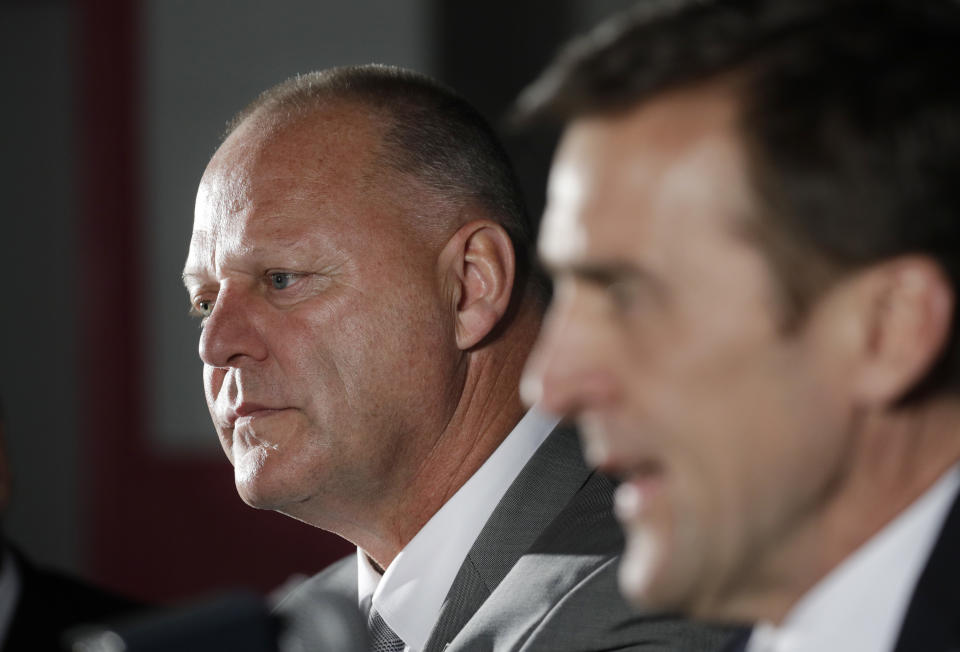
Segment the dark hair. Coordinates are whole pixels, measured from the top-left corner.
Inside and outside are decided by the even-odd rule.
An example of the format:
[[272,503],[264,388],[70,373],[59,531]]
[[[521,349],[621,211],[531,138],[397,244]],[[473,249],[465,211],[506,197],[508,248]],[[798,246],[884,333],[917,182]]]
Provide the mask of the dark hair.
[[[758,202],[757,233],[784,292],[787,323],[797,323],[816,296],[842,272],[903,254],[920,254],[936,261],[949,279],[956,296],[960,280],[960,3],[953,0],[692,0],[683,2],[650,0],[570,45],[517,103],[524,120],[623,112],[657,93],[715,79],[729,79],[740,105],[739,124],[749,161],[749,172]],[[935,368],[906,398],[960,384],[957,322],[954,318],[950,339]]]
[[396,171],[413,176],[444,199],[470,203],[483,207],[489,218],[503,226],[511,238],[517,259],[517,288],[531,285],[534,296],[542,300],[545,283],[532,267],[534,230],[515,171],[494,130],[477,110],[450,88],[422,74],[392,66],[370,64],[340,67],[296,76],[264,92],[230,122],[228,134],[249,116],[261,110],[287,116],[308,113],[320,103],[335,101],[355,102],[373,111],[386,123],[380,160]]

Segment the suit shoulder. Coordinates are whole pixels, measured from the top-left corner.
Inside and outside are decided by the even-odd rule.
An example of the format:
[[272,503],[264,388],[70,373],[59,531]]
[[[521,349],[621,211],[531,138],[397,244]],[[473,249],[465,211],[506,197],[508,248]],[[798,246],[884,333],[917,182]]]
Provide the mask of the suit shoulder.
[[345,652],[368,650],[366,629],[357,604],[357,565],[355,556],[351,555],[333,564],[314,576],[302,582],[281,599],[274,609],[280,625],[278,644],[280,650],[341,650]]
[[618,556],[606,560],[574,586],[556,603],[531,632],[521,649],[528,652],[549,650],[553,652],[615,649],[672,652],[706,652],[723,649],[737,630],[696,623],[674,614],[641,613],[623,599],[617,585],[617,571],[620,561]]
[[281,615],[288,615],[299,611],[312,609],[319,597],[334,594],[356,602],[357,598],[357,579],[356,556],[348,555],[311,577],[299,583],[279,599],[274,608],[274,612]]

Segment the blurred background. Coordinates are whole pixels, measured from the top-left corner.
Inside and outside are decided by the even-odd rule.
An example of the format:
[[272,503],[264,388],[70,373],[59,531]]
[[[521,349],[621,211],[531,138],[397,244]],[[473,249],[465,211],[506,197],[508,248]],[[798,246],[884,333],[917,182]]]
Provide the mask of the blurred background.
[[[196,186],[229,118],[264,89],[292,75],[334,65],[381,62],[417,69],[453,85],[497,125],[519,90],[535,77],[563,41],[632,2],[625,0],[169,0],[0,0],[0,153],[0,250],[4,293],[0,323],[0,385],[13,487],[12,505],[1,518],[8,537],[34,561],[71,572],[147,601],[175,601],[232,588],[274,589],[295,573],[311,574],[353,549],[344,541],[283,516],[248,509],[235,494],[232,471],[219,446],[204,405],[195,321],[190,320],[180,275],[189,238]],[[523,180],[532,213],[541,213],[546,174],[556,134],[543,132],[504,137]]]

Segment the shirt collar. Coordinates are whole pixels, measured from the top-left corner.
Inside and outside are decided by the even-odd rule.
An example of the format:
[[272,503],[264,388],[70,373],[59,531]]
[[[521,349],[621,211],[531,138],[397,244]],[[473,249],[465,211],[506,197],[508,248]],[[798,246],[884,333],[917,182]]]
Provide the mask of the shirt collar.
[[407,644],[407,650],[418,651],[424,647],[439,615],[440,609],[465,558],[484,525],[507,490],[519,473],[560,420],[531,408],[488,459],[434,515],[396,557],[381,576],[368,561],[364,552],[358,548],[358,597],[360,602],[372,594],[372,605],[390,627]]
[[766,622],[759,624],[751,637],[747,652],[796,652],[812,650],[843,650],[847,652],[880,652],[892,650],[911,596],[960,485],[960,467],[956,466],[941,477],[929,490],[824,578],[799,601],[778,628]]

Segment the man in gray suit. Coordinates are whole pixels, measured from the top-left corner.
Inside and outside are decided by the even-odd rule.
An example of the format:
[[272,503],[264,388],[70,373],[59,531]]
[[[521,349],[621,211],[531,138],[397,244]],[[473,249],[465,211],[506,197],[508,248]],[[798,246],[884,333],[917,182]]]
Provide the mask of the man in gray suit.
[[629,540],[619,576],[625,593],[648,607],[681,610],[695,617],[758,623],[749,641],[749,652],[956,652],[960,647],[960,326],[957,309],[960,287],[960,3],[950,0],[680,0],[644,3],[571,46],[524,97],[526,112],[567,122],[553,167],[539,250],[557,280],[557,294],[523,386],[540,405],[579,420],[591,462],[623,478],[615,501]]
[[315,577],[284,600],[277,611],[288,620],[287,644],[308,649],[311,614],[321,589],[347,594],[364,609],[377,650],[537,649],[562,650],[618,649],[703,650],[713,647],[720,634],[671,618],[636,615],[623,604],[615,588],[615,566],[622,541],[610,513],[612,484],[583,464],[575,435],[535,409],[526,413],[517,396],[520,372],[540,326],[546,290],[526,257],[532,232],[511,167],[489,127],[467,103],[423,76],[387,67],[365,65],[300,76],[267,91],[240,115],[202,177],[184,279],[194,311],[202,321],[200,346],[207,402],[242,498],[253,507],[276,510],[355,542],[357,554]]

